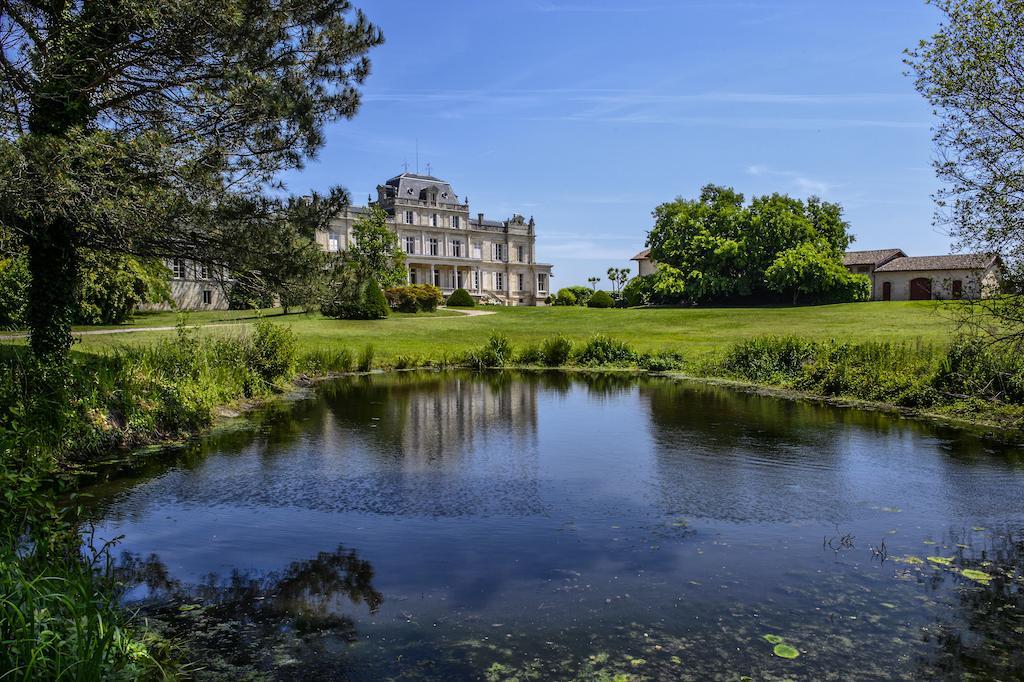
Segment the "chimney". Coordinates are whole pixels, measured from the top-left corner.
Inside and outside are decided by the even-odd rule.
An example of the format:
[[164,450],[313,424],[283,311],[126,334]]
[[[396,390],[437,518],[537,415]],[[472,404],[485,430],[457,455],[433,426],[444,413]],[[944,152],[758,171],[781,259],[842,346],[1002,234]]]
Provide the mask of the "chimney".
[[484,213],[480,212],[482,213],[478,213],[478,227],[482,227],[482,225],[484,217]]

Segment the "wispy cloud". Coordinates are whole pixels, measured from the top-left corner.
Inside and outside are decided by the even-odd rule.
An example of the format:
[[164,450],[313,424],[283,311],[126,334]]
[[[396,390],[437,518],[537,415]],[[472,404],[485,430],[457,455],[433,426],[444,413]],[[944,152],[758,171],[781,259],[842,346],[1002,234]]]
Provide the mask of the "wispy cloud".
[[762,164],[749,165],[745,170],[748,174],[756,177],[760,176],[786,180],[795,189],[801,193],[825,197],[841,185],[819,179],[811,178],[799,172],[786,170],[778,170]]
[[[558,241],[550,242],[545,240],[540,247],[546,257],[553,257],[562,260],[598,260],[619,261],[629,258],[633,252],[628,248],[620,248],[599,244],[595,240],[585,239],[580,240]],[[631,244],[637,240],[629,240]]]

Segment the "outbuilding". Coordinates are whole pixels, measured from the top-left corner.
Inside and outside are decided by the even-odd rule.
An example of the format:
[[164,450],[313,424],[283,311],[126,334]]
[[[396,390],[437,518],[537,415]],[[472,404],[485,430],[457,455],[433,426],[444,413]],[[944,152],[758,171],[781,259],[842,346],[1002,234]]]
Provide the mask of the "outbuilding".
[[957,255],[902,257],[894,258],[875,268],[870,276],[873,281],[873,300],[889,301],[975,299],[987,297],[998,291],[1001,260],[997,254],[963,254]]

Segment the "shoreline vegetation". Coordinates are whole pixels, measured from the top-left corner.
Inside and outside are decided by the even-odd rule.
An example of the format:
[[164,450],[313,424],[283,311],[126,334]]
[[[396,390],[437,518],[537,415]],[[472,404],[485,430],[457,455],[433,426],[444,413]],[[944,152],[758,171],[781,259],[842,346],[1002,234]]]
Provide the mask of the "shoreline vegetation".
[[503,332],[491,332],[483,342],[461,350],[448,350],[440,339],[430,352],[380,352],[391,338],[349,347],[304,346],[295,329],[257,316],[252,324],[206,333],[182,320],[172,335],[75,355],[71,361],[70,404],[50,406],[53,418],[45,424],[25,422],[34,398],[27,391],[30,356],[24,347],[7,345],[3,350],[4,379],[0,386],[0,430],[6,455],[0,474],[7,501],[6,533],[0,551],[0,621],[7,623],[0,635],[0,667],[19,671],[17,679],[66,675],[81,677],[165,677],[188,666],[188,656],[132,619],[118,604],[118,587],[110,572],[110,546],[82,545],[80,521],[74,502],[75,479],[117,452],[120,465],[129,464],[140,446],[178,441],[203,433],[218,421],[322,379],[358,373],[428,369],[587,371],[626,371],[730,385],[781,397],[817,400],[1003,429],[1017,429],[1024,415],[1024,360],[961,335],[946,343],[920,340],[850,341],[765,334],[731,341],[716,353],[689,353],[686,344],[651,351],[599,331],[581,339],[562,333],[512,339]]

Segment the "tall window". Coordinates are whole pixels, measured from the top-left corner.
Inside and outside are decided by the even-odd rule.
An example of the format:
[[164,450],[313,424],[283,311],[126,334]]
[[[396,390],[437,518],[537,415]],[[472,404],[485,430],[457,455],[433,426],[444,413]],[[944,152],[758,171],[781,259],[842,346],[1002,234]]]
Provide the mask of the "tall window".
[[462,257],[462,244],[461,240],[454,240],[451,242],[452,250],[452,256],[457,257]]
[[200,272],[200,279],[210,279],[211,275],[211,271],[209,265],[205,264],[201,264],[199,268]]
[[415,237],[409,236],[405,238],[405,252],[408,254],[415,254]]
[[329,233],[328,246],[328,251],[335,252],[339,251],[339,237],[337,233]]
[[434,268],[433,273],[433,283],[436,287],[440,288],[441,284],[441,277],[440,270]]
[[525,251],[524,246],[518,244],[516,248],[517,250],[517,261],[521,263],[525,262],[524,257]]
[[521,291],[525,291],[524,277],[524,273],[517,273],[517,290]]
[[458,216],[453,216],[452,219],[452,227],[458,229],[460,226],[460,217]]
[[431,214],[431,224],[433,227],[437,227],[439,222],[438,214],[434,213],[436,214]]
[[212,290],[202,290],[202,303],[205,305],[212,305]]
[[177,258],[172,260],[172,276],[176,279],[182,279],[186,277],[185,261]]
[[405,213],[405,224],[414,224],[414,212],[408,209]]
[[414,268],[410,268],[409,273],[409,284],[417,284],[417,270]]
[[547,291],[547,273],[538,273],[538,290],[542,292]]
[[505,261],[505,248],[504,244],[495,244],[494,246],[495,260],[500,261]]
[[429,255],[436,256],[439,254],[439,242],[437,238],[430,238],[428,242],[429,248]]
[[494,274],[495,282],[495,289],[500,291],[505,289],[504,273],[498,272]]

